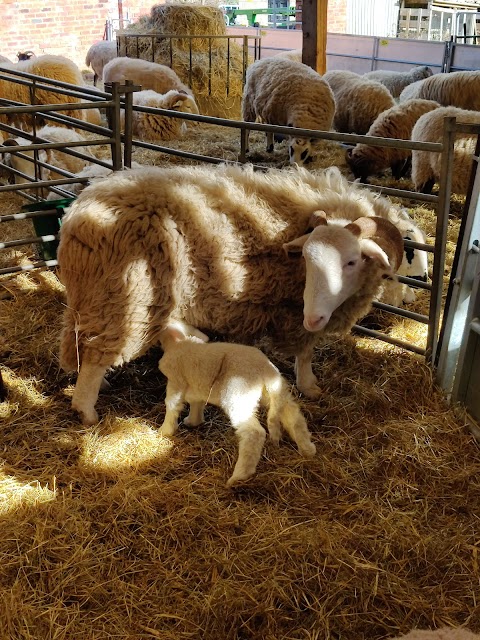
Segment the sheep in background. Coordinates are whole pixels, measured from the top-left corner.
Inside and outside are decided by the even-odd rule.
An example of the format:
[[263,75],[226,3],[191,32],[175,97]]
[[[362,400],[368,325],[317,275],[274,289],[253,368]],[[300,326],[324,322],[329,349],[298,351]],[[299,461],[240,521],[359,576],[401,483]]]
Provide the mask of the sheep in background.
[[282,426],[297,444],[300,454],[306,457],[313,457],[316,451],[305,420],[279,371],[262,352],[254,347],[236,344],[216,342],[208,344],[198,336],[186,336],[183,323],[172,323],[161,333],[161,342],[164,353],[159,363],[159,369],[168,378],[165,403],[166,413],[160,433],[166,436],[173,436],[178,428],[178,417],[186,401],[190,406],[189,416],[183,422],[194,427],[204,422],[204,409],[207,402],[223,408],[239,438],[239,452],[236,464],[227,486],[246,480],[255,473],[264,445],[266,434],[255,413],[260,406],[268,405],[267,424],[270,438],[275,444],[279,443]]
[[103,70],[103,77],[104,83],[118,82],[123,83],[127,80],[131,80],[136,84],[141,85],[144,90],[150,89],[160,94],[164,94],[173,89],[183,91],[189,95],[193,96],[191,89],[182,82],[178,76],[170,67],[152,62],[143,60],[124,57],[116,57],[106,64]]
[[117,57],[117,46],[116,41],[110,41],[102,40],[91,45],[86,55],[85,64],[93,69],[94,73],[94,86],[96,86],[98,79],[103,80],[103,72],[105,65],[113,59]]
[[333,125],[338,132],[349,133],[366,134],[377,117],[384,111],[394,106],[395,102],[387,88],[380,83],[372,80],[366,80],[361,76],[353,72],[344,70],[328,71],[323,77],[332,90],[335,100],[336,107]]
[[0,65],[6,64],[10,65],[14,64],[10,59],[5,56],[1,55],[0,56]]
[[422,630],[416,629],[411,631],[405,635],[400,636],[396,636],[394,640],[480,640],[480,634],[473,633],[467,629],[461,627],[457,628],[442,627],[442,628],[434,630]]
[[415,82],[423,79],[432,76],[433,72],[431,68],[427,66],[416,66],[407,72],[383,70],[377,70],[365,73],[362,77],[366,79],[377,81],[384,85],[389,90],[393,97],[397,98],[407,86]]
[[18,61],[22,61],[32,59],[30,58],[36,57],[35,53],[32,51],[25,51],[23,52],[19,52],[17,53],[17,57]]
[[[80,370],[71,406],[81,414],[83,422],[91,425],[99,419],[94,408],[106,369],[133,360],[159,342],[161,333],[172,319],[181,319],[194,326],[228,336],[233,341],[251,343],[268,337],[283,353],[296,355],[297,388],[309,398],[318,398],[321,392],[311,367],[314,345],[345,333],[370,310],[373,299],[380,296],[387,275],[395,274],[403,259],[403,239],[397,228],[401,213],[390,201],[346,180],[336,167],[315,174],[300,168],[255,172],[252,166],[243,167],[223,165],[208,167],[152,167],[115,174],[86,188],[68,210],[61,227],[58,259],[67,297],[59,360],[64,370]],[[294,266],[286,254],[300,256]]]
[[[47,125],[37,131],[33,140],[21,137],[5,139],[4,145],[12,148],[12,153],[5,154],[4,159],[5,164],[31,177],[31,180],[14,174],[15,183],[24,183],[35,180],[34,151],[22,151],[22,155],[27,156],[31,159],[21,157],[13,152],[13,147],[22,145],[38,144],[40,139],[47,142],[64,143],[67,149],[69,142],[85,141],[81,135],[73,130],[62,127]],[[73,173],[78,173],[88,164],[87,160],[76,157],[57,149],[39,149],[38,154],[38,160],[44,162]],[[45,167],[40,167],[40,180],[52,180],[66,177]],[[88,147],[76,146],[75,150],[88,156],[94,157]]]
[[[80,171],[75,174],[77,178],[89,178],[88,182],[77,182],[63,185],[61,188],[69,192],[73,195],[78,195],[87,186],[97,180],[105,178],[113,174],[113,170],[94,163],[88,164]],[[54,200],[62,197],[53,191],[47,196],[47,200]],[[131,168],[134,169],[143,168],[141,164],[133,161]],[[128,171],[129,167],[122,170]]]
[[413,84],[405,89],[400,96],[400,102],[408,98],[417,98],[433,100],[444,106],[453,106],[462,109],[480,111],[480,71],[456,71],[458,72],[441,73],[437,74]]
[[275,55],[277,56],[274,57],[278,57],[291,60],[292,61],[302,63],[302,49],[295,49],[293,50],[283,51]]
[[[442,142],[443,138],[444,118],[451,116],[455,117],[458,123],[473,124],[480,124],[480,112],[465,110],[454,107],[441,107],[420,117],[413,129],[411,140],[419,142]],[[473,134],[457,134],[454,145],[454,154],[452,178],[452,192],[466,194],[469,182],[477,136]],[[441,153],[415,150],[412,153],[412,180],[416,190],[425,193],[431,193],[433,186],[440,179],[441,165]]]
[[[84,86],[82,74],[74,62],[62,56],[50,55],[44,55],[9,65],[12,69],[79,86]],[[9,81],[4,76],[0,80],[0,98],[27,104],[31,104],[30,87]],[[35,94],[35,104],[50,104],[75,103],[81,102],[80,98],[59,93],[53,86],[51,89],[36,89]],[[31,127],[31,116],[27,114],[15,114],[15,117],[7,116],[0,116],[2,122],[13,122]],[[67,112],[60,112],[79,119],[85,119],[83,111],[75,109]],[[2,75],[8,73],[7,69],[3,67],[0,71]]]
[[[139,112],[134,109],[132,117],[132,124],[133,134],[144,140],[150,140],[165,141],[177,138],[185,133],[187,126],[187,122],[180,119],[158,114]],[[179,112],[199,114],[199,110],[192,96],[182,91],[172,90],[163,95],[151,90],[146,90],[133,93],[133,105],[173,110]]]
[[[371,146],[365,143],[360,143],[346,151],[346,160],[355,177],[366,183],[369,176],[380,172],[391,167],[393,177],[397,179],[405,175],[410,166],[411,150],[388,147]],[[394,106],[380,114],[373,123],[368,131],[367,136],[397,139],[410,140],[413,127],[421,115],[440,107],[437,102],[417,99],[410,100]]]
[[[287,126],[298,128],[327,131],[331,129],[335,108],[334,96],[328,85],[317,72],[305,65],[278,56],[274,56],[257,61],[248,67],[242,99],[242,117],[244,121]],[[289,137],[289,152],[290,162],[301,164],[312,158],[315,139]],[[267,151],[273,151],[273,134],[267,134]]]

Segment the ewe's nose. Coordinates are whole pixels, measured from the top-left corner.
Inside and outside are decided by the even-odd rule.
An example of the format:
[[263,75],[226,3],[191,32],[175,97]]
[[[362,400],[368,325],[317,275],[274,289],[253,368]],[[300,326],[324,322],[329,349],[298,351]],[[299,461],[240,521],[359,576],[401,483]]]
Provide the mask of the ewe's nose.
[[311,315],[307,316],[304,316],[304,328],[308,331],[312,332],[319,331],[323,329],[327,323],[329,318],[324,315]]

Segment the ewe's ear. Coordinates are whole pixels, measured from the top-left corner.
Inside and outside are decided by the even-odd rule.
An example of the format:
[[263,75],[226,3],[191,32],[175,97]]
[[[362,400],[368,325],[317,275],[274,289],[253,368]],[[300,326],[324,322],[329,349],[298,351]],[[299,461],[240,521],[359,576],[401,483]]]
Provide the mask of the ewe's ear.
[[363,255],[378,262],[379,264],[384,270],[386,274],[390,275],[394,274],[387,255],[380,247],[377,243],[370,239],[360,239],[360,245],[361,251]]
[[310,234],[306,234],[289,242],[282,245],[283,250],[288,257],[300,254],[306,241],[310,236]]

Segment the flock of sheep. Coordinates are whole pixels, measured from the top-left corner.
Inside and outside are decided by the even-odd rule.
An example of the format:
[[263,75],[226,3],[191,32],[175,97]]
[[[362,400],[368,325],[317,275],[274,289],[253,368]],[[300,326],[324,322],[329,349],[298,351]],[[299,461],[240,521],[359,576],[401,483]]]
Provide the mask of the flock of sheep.
[[[229,484],[248,479],[255,471],[266,435],[255,414],[260,404],[270,406],[267,421],[270,438],[277,443],[283,426],[305,457],[316,453],[305,420],[277,369],[256,349],[246,346],[266,337],[277,349],[294,356],[297,390],[313,400],[322,394],[311,366],[315,345],[347,332],[370,310],[373,299],[396,304],[413,299],[413,290],[395,279],[396,274],[426,279],[426,259],[419,258],[413,266],[403,247],[405,236],[423,243],[424,235],[404,210],[343,177],[335,166],[318,173],[304,168],[315,152],[315,140],[293,137],[288,140],[291,168],[263,173],[234,166],[158,168],[144,166],[93,181],[105,170],[88,163],[89,149],[83,149],[84,160],[49,150],[43,160],[92,181],[78,196],[63,219],[58,256],[66,302],[60,352],[61,367],[79,373],[71,405],[88,425],[99,421],[95,406],[107,371],[145,353],[153,345],[162,343],[165,353],[159,366],[168,378],[164,435],[173,435],[183,402],[190,403],[189,423],[201,423],[206,401],[220,405],[227,413],[239,437],[239,457]],[[373,72],[363,76],[347,71],[329,71],[323,77],[290,54],[259,60],[248,67],[242,103],[243,120],[315,130],[330,130],[408,140],[439,141],[445,115],[455,115],[460,122],[480,122],[480,71],[433,75],[429,67],[418,67],[409,72]],[[105,83],[131,80],[143,88],[134,94],[134,104],[199,114],[193,93],[168,66],[117,56],[115,44],[105,42],[91,47],[86,60]],[[411,165],[413,182],[419,191],[431,189],[440,172],[435,154],[357,144],[345,157],[355,176],[366,182],[369,176],[390,167],[395,177],[403,175]],[[168,141],[183,134],[182,120],[144,111],[134,111],[133,128],[139,138]],[[71,62],[58,56],[42,56],[17,63],[16,68],[82,86],[81,71]],[[17,181],[31,177],[33,164],[11,152],[26,139],[5,139],[5,162],[15,168]],[[463,138],[456,148],[454,189],[465,193],[465,173],[458,168],[472,152],[471,138]],[[44,140],[82,141],[77,131],[46,125],[37,133]],[[0,79],[0,97],[29,103],[23,87]],[[49,103],[68,99],[51,91],[37,92],[37,103]],[[244,345],[210,343],[204,331],[222,335]],[[84,120],[98,115],[79,106],[73,115]],[[267,135],[267,150],[273,150],[273,136]],[[12,63],[0,63],[5,73]],[[28,126],[28,115],[20,124]],[[55,178],[52,172],[40,177]]]

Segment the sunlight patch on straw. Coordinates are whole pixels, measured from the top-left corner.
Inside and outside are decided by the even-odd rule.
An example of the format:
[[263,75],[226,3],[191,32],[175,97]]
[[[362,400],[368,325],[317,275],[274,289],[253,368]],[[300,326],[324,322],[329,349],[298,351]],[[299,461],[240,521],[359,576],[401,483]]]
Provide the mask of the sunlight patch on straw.
[[37,481],[22,483],[13,476],[7,474],[0,470],[0,516],[6,515],[21,507],[28,506],[34,506],[41,503],[49,502],[55,499],[57,493],[46,486],[44,487]]
[[134,470],[148,463],[167,457],[173,446],[173,441],[160,435],[156,430],[149,425],[135,420],[115,419],[109,426],[110,433],[103,435],[97,431],[86,434],[83,438],[82,452],[79,461],[80,466],[91,471],[111,472],[129,470]]

